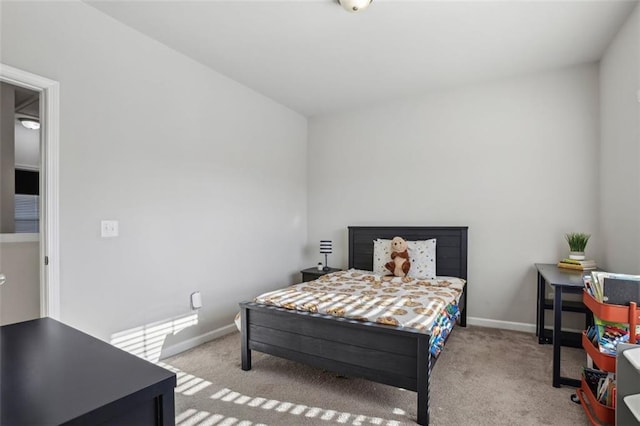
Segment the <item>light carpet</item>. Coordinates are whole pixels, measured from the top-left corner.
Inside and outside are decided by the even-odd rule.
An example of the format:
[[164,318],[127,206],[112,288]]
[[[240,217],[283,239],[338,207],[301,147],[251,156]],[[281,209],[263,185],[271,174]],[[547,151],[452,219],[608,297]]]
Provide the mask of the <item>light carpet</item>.
[[[360,379],[339,377],[329,372],[253,351],[252,371],[242,371],[240,367],[240,334],[234,333],[162,361],[160,364],[177,372],[178,384],[176,391],[176,424],[182,426],[195,425],[240,426],[261,425],[413,425],[416,419],[416,393]],[[570,387],[553,388],[551,384],[552,372],[552,345],[538,345],[535,335],[519,332],[471,326],[466,328],[456,327],[433,371],[430,422],[435,425],[581,425],[589,423],[581,407],[569,400],[575,389]],[[562,347],[562,375],[578,378],[586,357],[582,350]]]

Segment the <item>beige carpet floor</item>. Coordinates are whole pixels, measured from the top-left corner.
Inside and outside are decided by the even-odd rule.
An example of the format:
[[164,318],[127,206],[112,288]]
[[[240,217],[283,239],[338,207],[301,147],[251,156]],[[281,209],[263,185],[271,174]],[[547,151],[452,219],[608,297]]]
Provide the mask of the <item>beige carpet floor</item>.
[[[252,371],[245,372],[240,369],[240,335],[235,333],[162,361],[161,364],[178,372],[178,386],[176,390],[176,423],[183,426],[192,425],[244,426],[259,425],[415,425],[416,393],[360,379],[339,377],[329,372],[254,352]],[[552,345],[539,345],[533,334],[470,326],[466,328],[456,327],[433,371],[431,401],[431,425],[587,425],[587,419],[581,407],[569,400],[574,389],[570,387],[555,388],[551,387],[552,365]],[[585,359],[583,350],[562,347],[562,375],[578,378]]]

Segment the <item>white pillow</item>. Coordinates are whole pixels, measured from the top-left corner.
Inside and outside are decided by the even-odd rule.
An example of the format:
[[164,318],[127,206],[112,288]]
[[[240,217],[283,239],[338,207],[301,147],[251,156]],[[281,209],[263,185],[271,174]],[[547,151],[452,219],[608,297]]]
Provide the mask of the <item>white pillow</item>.
[[[407,241],[408,253],[410,258],[411,266],[408,275],[410,277],[420,279],[436,279],[436,239],[429,239],[431,240]],[[391,260],[391,240],[385,239],[376,239],[374,242],[373,272],[379,275],[390,275],[390,271],[386,269],[384,265]]]

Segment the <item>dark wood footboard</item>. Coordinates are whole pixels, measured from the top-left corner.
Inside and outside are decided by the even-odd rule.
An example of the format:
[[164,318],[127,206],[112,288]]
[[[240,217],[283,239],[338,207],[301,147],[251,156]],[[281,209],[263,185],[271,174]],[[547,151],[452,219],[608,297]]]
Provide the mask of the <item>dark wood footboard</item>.
[[242,324],[242,370],[251,370],[251,351],[254,350],[318,367],[351,377],[357,377],[417,392],[418,412],[418,424],[425,425],[429,424],[429,391],[431,359],[429,348],[430,335],[409,329],[303,312],[294,311],[250,302],[240,303]]

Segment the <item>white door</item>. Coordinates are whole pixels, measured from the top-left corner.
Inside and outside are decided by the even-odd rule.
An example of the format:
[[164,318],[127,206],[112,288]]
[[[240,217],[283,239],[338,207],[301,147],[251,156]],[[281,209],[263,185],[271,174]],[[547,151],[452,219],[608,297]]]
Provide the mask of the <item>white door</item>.
[[[59,84],[46,78],[0,63],[0,84],[13,90],[0,90],[0,173],[0,325],[46,316],[60,320],[59,282],[58,173],[59,119]],[[29,139],[38,149],[35,153],[32,147],[16,147],[14,139],[17,133],[19,140]],[[34,128],[34,121],[39,121],[40,127],[38,132]],[[22,119],[31,119],[32,123],[24,123]]]
[[17,86],[4,82],[0,82],[0,182],[0,269],[4,282],[0,287],[0,326],[41,317],[40,254],[41,229],[39,205],[42,194],[40,188],[41,159],[40,114],[40,92]]

